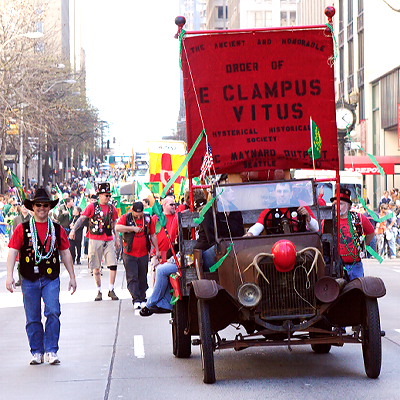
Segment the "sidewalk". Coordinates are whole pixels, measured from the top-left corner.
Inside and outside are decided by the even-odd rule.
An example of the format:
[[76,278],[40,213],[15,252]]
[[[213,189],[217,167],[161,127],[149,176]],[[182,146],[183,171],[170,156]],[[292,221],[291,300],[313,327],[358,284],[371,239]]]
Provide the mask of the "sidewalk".
[[132,328],[135,318],[124,318],[134,313],[129,293],[126,288],[123,264],[118,265],[116,292],[121,301],[113,301],[107,298],[108,284],[108,270],[104,271],[102,278],[103,288],[103,302],[93,302],[97,290],[85,260],[83,265],[76,267],[78,290],[72,297],[66,290],[68,286],[68,275],[65,270],[61,275],[61,332],[59,353],[61,364],[55,367],[47,364],[33,366],[29,365],[30,355],[25,329],[25,317],[22,305],[22,295],[19,288],[12,294],[5,290],[5,262],[0,262],[0,317],[2,344],[0,351],[1,360],[0,367],[0,388],[1,398],[12,400],[37,399],[43,400],[52,399],[87,400],[108,399],[112,372],[117,341],[132,341]]

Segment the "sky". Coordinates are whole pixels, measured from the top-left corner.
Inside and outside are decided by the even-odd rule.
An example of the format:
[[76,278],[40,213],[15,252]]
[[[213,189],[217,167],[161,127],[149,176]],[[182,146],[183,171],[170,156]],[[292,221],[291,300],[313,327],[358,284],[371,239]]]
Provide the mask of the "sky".
[[174,21],[179,14],[179,0],[95,0],[83,0],[85,15],[82,36],[83,44],[86,54],[87,86],[87,94],[92,105],[99,110],[100,118],[110,124],[110,133],[130,154],[132,146],[139,147],[149,140],[160,140],[163,135],[171,135],[176,128],[179,109],[180,77],[179,60],[179,41],[173,37],[177,31]]

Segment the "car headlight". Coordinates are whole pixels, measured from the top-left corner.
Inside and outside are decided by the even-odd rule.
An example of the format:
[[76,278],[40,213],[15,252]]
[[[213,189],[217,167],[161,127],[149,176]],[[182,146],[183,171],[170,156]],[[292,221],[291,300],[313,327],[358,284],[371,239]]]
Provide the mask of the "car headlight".
[[256,284],[252,283],[243,283],[238,289],[238,299],[240,303],[244,306],[249,307],[253,307],[257,305],[260,301],[262,296],[261,289]]

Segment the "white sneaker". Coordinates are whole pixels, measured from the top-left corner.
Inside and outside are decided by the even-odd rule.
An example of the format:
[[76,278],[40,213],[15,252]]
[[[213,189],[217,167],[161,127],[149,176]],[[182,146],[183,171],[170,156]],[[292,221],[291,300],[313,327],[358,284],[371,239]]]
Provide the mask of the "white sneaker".
[[141,302],[140,305],[141,309],[142,309],[146,306],[146,302]]
[[48,352],[46,353],[45,354],[45,361],[52,365],[60,364],[60,361],[58,357],[57,353],[52,352]]
[[141,303],[139,302],[134,302],[133,307],[135,309],[141,309]]
[[36,353],[32,355],[32,358],[30,362],[30,365],[38,365],[42,363],[43,363],[43,355],[40,353]]

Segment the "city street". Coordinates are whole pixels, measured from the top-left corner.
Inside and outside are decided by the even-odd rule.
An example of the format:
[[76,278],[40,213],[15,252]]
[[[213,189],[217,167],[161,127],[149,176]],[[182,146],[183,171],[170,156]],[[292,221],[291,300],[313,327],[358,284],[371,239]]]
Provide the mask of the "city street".
[[[169,315],[156,315],[144,318],[134,311],[126,288],[122,264],[118,268],[116,293],[122,299],[118,302],[106,299],[101,302],[92,301],[96,293],[94,282],[87,269],[86,262],[76,269],[78,288],[73,296],[66,292],[68,281],[67,272],[62,273],[62,324],[59,356],[62,365],[54,366],[47,365],[29,366],[30,355],[24,325],[24,316],[20,288],[13,295],[5,291],[6,266],[4,261],[0,263],[0,320],[2,344],[0,351],[0,398],[11,400],[38,399],[109,400],[128,399],[247,399],[365,399],[398,399],[400,388],[400,366],[398,362],[400,355],[400,262],[396,260],[386,260],[381,265],[375,260],[366,260],[366,274],[382,277],[387,287],[387,295],[379,300],[382,327],[386,332],[383,342],[383,359],[381,376],[376,380],[369,380],[364,372],[361,346],[348,344],[343,347],[333,347],[329,354],[319,355],[312,352],[309,346],[294,347],[292,353],[286,348],[253,348],[238,352],[227,350],[215,353],[215,362],[217,381],[214,385],[203,385],[199,347],[193,347],[191,359],[178,359],[173,356]],[[108,283],[108,271],[103,276],[104,288]],[[231,332],[225,336],[233,337]]]

